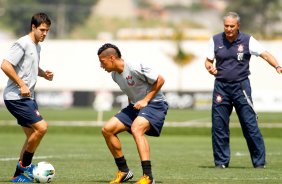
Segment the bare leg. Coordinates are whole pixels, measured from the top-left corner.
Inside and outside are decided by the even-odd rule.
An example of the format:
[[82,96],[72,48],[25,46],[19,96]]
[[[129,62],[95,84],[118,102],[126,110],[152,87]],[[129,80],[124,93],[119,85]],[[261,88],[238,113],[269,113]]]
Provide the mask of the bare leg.
[[[26,136],[26,139],[22,147],[20,155],[21,165],[24,166],[24,167],[29,165],[32,161],[33,155],[35,151],[40,143],[47,130],[47,123],[43,120],[40,121],[32,125],[31,126],[30,128],[26,127],[22,127],[24,132]],[[21,171],[17,166],[14,176],[15,177],[22,173],[22,169]]]
[[113,117],[103,126],[102,131],[102,133],[105,139],[107,145],[114,158],[118,158],[123,156],[122,150],[121,143],[117,135],[118,133],[129,130],[129,128],[127,127],[122,123],[115,117]]
[[23,159],[24,152],[34,153],[41,141],[43,137],[47,131],[47,128],[48,124],[43,120],[31,125],[31,128],[25,127],[23,127],[24,133],[25,131],[26,138],[25,142],[22,148],[20,156],[20,160],[24,160]]
[[144,177],[143,177],[139,180],[140,182],[147,177],[149,177],[150,181],[153,181],[153,176],[151,167],[150,154],[150,147],[147,139],[145,136],[145,132],[149,130],[151,127],[149,122],[143,117],[138,116],[134,121],[132,125],[131,129],[134,139],[136,143],[140,158],[143,172]]
[[150,128],[150,123],[145,118],[138,116],[134,121],[131,128],[132,133],[137,146],[137,147],[141,161],[148,160],[150,160],[150,147],[147,139],[145,136],[145,132],[149,130]]
[[43,120],[40,121],[31,125],[32,129],[31,131],[30,128],[26,128],[26,127],[23,128],[25,133],[27,137],[26,151],[33,153],[37,148],[41,141],[47,131],[48,123]]

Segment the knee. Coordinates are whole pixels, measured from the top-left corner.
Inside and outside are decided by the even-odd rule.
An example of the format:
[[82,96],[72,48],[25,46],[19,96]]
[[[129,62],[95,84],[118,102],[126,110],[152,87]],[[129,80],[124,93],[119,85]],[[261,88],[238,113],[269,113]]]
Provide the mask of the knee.
[[107,133],[107,131],[105,127],[102,127],[101,132],[104,137]]
[[137,137],[142,135],[143,134],[144,134],[141,128],[140,127],[132,126],[131,128],[131,132],[134,137]]
[[105,126],[103,127],[102,127],[101,131],[103,136],[106,137],[107,137],[112,134],[109,128]]
[[37,134],[43,137],[47,132],[48,128],[47,124],[46,126],[42,126],[38,129],[37,130]]

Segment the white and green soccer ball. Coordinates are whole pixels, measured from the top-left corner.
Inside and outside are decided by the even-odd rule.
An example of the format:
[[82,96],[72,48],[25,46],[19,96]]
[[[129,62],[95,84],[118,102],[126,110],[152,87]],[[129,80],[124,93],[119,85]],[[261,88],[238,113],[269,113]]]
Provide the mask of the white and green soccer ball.
[[43,161],[44,162],[40,162],[35,165],[33,170],[34,182],[39,183],[50,183],[53,179],[55,175],[55,169],[52,164],[51,164],[47,162]]

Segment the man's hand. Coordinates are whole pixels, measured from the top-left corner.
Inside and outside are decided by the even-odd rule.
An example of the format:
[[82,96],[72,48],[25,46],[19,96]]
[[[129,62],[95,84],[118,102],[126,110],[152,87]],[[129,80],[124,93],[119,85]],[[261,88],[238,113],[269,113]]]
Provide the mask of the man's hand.
[[210,67],[209,65],[207,69],[210,74],[215,75],[217,74],[217,69],[212,65],[210,65]]
[[142,109],[143,108],[148,105],[148,102],[145,100],[141,100],[139,101],[134,104],[134,108],[138,110]]
[[280,66],[279,66],[275,67],[275,68],[278,74],[281,74],[282,72],[282,67]]
[[44,78],[50,81],[54,80],[53,79],[53,75],[54,76],[53,72],[52,72],[48,70],[47,71],[46,69]]
[[31,97],[31,93],[29,89],[26,85],[24,85],[20,87],[21,96],[24,97]]

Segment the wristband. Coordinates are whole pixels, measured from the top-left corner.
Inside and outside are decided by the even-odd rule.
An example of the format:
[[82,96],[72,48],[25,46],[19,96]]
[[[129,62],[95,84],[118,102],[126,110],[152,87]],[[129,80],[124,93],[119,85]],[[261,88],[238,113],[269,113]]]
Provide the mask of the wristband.
[[275,67],[276,71],[279,67],[280,68],[282,67],[278,65],[278,66]]

